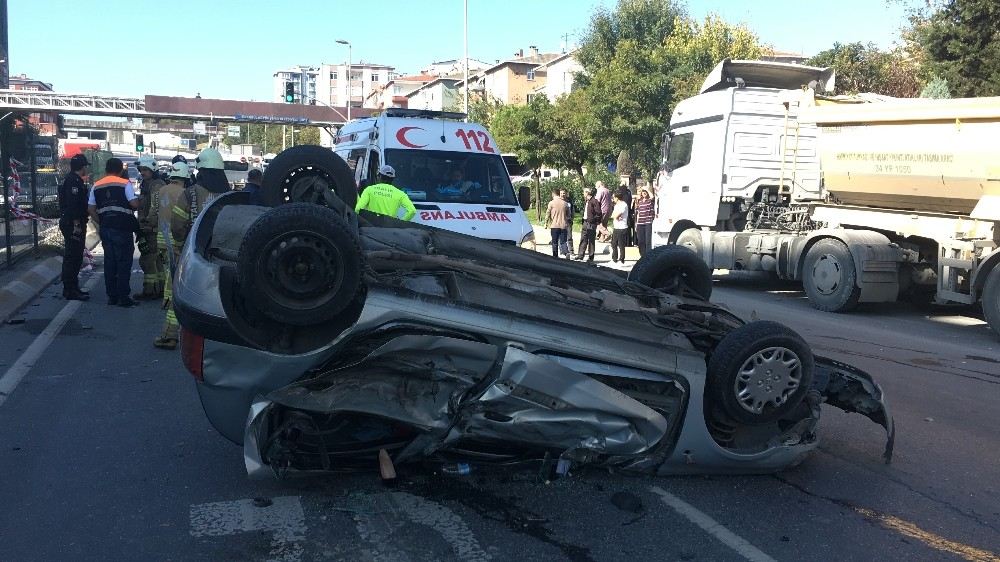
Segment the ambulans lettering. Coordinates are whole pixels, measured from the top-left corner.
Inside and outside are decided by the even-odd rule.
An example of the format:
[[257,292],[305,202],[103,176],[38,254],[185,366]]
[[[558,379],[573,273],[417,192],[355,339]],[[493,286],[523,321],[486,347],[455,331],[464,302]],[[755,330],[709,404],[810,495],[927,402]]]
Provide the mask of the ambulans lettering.
[[420,221],[453,220],[472,220],[494,222],[505,222],[509,223],[513,221],[505,213],[496,213],[461,211],[454,213],[450,211],[422,211],[420,214]]

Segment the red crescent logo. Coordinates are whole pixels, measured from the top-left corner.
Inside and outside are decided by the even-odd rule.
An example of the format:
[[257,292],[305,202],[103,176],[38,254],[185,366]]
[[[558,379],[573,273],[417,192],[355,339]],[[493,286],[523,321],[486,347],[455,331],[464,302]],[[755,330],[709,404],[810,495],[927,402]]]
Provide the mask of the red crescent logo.
[[406,134],[409,130],[414,129],[424,131],[421,127],[410,126],[399,128],[396,134],[397,141],[402,145],[411,148],[422,148],[427,146],[426,144],[422,145],[413,144],[406,139]]

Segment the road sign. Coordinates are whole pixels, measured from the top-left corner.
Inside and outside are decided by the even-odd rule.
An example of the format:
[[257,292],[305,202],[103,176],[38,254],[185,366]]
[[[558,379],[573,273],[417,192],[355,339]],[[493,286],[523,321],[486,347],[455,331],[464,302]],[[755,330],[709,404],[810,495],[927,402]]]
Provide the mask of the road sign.
[[203,135],[207,133],[206,123],[202,122],[195,122],[193,125],[193,132],[196,134]]
[[228,125],[227,128],[227,136],[233,137],[237,137],[241,136],[241,127],[238,125]]

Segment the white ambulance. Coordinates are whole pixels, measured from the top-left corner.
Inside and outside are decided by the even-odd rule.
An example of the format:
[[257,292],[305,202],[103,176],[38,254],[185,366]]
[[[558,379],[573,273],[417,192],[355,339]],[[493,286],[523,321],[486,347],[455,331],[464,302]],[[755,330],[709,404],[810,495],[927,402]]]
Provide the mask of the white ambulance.
[[334,140],[334,152],[343,158],[355,173],[355,179],[362,188],[376,182],[377,171],[382,164],[392,165],[396,173],[394,185],[407,193],[417,209],[414,222],[475,236],[525,246],[534,246],[533,229],[524,212],[530,203],[530,191],[526,188],[515,194],[509,175],[496,143],[485,128],[475,123],[463,122],[465,114],[411,109],[390,109],[375,117],[351,121],[341,128]]

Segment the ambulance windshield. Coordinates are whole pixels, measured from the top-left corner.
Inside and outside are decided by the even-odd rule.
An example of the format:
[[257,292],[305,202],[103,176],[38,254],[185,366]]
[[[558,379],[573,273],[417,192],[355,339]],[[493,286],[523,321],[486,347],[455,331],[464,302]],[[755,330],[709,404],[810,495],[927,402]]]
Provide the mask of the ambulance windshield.
[[499,205],[518,205],[510,180],[500,156],[496,154],[482,154],[446,151],[388,149],[386,153],[385,162],[392,166],[396,173],[395,186],[407,192],[413,202],[461,203]]

